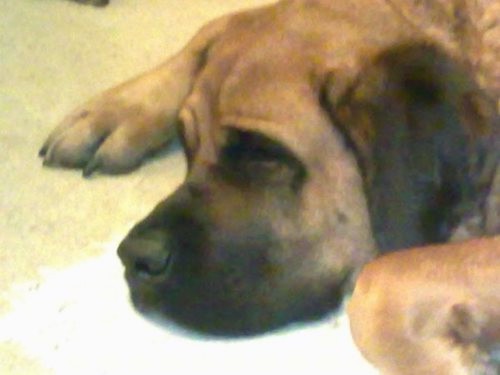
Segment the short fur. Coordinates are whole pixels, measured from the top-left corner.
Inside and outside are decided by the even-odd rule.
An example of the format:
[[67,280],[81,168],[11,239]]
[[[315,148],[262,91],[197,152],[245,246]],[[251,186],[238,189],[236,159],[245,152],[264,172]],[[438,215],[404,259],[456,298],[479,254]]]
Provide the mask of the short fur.
[[465,374],[494,375],[500,372],[500,293],[500,236],[452,244],[411,249],[383,256],[365,266],[359,277],[348,309],[352,334],[355,342],[365,357],[379,369],[383,375],[418,375],[422,374],[445,375]]
[[[461,222],[483,214],[498,157],[498,50],[491,34],[496,32],[497,1],[309,0],[286,0],[270,6],[225,16],[204,26],[185,48],[157,68],[97,96],[71,113],[49,137],[40,152],[45,165],[81,168],[86,177],[95,172],[122,173],[137,167],[148,155],[166,145],[176,132],[180,135],[188,162],[187,180],[132,230],[119,248],[134,302],[138,308],[155,311],[190,328],[214,334],[237,335],[261,333],[295,321],[314,319],[337,307],[357,270],[379,251],[446,241]],[[485,224],[482,220],[476,228],[485,234]]]

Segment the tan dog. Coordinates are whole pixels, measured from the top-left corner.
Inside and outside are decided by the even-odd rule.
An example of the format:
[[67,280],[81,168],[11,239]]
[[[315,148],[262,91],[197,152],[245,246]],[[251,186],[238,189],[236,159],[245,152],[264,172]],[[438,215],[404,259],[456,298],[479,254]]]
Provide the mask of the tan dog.
[[81,168],[86,177],[96,172],[115,173],[130,172],[179,133],[189,166],[185,182],[131,230],[119,249],[134,303],[139,309],[154,311],[189,328],[214,334],[243,335],[262,333],[293,322],[316,319],[339,306],[352,275],[375,255],[375,249],[391,250],[448,240],[455,224],[484,207],[499,151],[498,96],[495,34],[497,1],[447,0],[285,0],[271,5],[222,17],[204,26],[185,48],[157,68],[95,97],[72,112],[48,138],[40,152],[45,165]]
[[416,248],[383,256],[365,266],[360,275],[348,309],[353,338],[364,356],[386,375],[438,375],[499,374],[500,366],[493,363],[494,352],[498,356],[500,348],[500,236],[445,245]]

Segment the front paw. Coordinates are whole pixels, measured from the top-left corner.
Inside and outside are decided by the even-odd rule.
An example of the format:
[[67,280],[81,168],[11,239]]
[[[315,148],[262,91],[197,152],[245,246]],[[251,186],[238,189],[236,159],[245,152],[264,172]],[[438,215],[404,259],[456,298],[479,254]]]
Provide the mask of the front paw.
[[49,135],[39,153],[45,166],[76,168],[82,169],[85,177],[98,170],[104,173],[114,174],[127,172],[139,166],[147,155],[165,145],[172,136],[172,129],[165,124],[161,109],[138,101],[131,101],[112,93],[106,93],[77,109],[64,119],[60,125]]

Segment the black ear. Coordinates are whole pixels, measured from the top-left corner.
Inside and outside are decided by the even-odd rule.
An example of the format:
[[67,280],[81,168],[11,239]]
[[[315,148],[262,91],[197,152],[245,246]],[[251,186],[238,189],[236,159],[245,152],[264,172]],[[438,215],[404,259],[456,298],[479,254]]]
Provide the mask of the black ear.
[[481,167],[479,162],[488,151],[480,147],[484,139],[492,135],[497,110],[475,84],[473,77],[462,62],[450,56],[434,45],[424,42],[394,46],[369,59],[354,78],[349,78],[347,84],[336,74],[342,90],[335,86],[335,72],[330,76],[324,91],[324,102],[335,126],[341,129],[355,150],[364,176],[374,229],[382,249],[391,249],[447,240],[451,229],[477,199],[477,174],[474,170]]

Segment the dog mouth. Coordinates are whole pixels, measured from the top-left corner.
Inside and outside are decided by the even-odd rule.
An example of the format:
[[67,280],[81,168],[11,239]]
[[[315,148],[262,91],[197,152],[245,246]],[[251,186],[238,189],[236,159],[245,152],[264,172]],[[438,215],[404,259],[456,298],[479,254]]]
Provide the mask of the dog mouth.
[[[232,337],[253,336],[277,329],[293,322],[302,322],[314,320],[335,309],[339,295],[338,280],[327,281],[318,279],[321,285],[312,287],[310,277],[301,262],[284,263],[281,258],[268,257],[268,253],[277,254],[282,252],[279,246],[270,241],[254,241],[250,238],[228,243],[227,238],[201,242],[200,236],[182,235],[157,230],[135,231],[119,245],[118,254],[125,268],[125,276],[129,289],[131,302],[136,310],[146,317],[152,314],[189,330],[206,335]],[[300,283],[301,278],[307,282]]]

